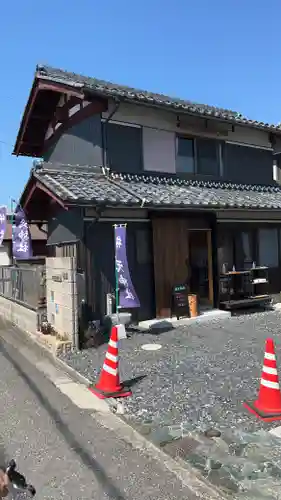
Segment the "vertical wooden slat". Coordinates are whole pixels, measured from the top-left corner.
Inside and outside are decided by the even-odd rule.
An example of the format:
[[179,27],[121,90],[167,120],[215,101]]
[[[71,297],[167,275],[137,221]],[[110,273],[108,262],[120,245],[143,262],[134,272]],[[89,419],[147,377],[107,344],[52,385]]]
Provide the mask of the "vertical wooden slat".
[[188,271],[186,263],[186,259],[188,259],[188,240],[186,220],[183,218],[170,218],[152,217],[153,237],[154,270],[155,284],[156,308],[157,317],[169,317],[171,313],[171,294],[172,286],[177,283],[181,283],[186,281]]
[[213,272],[212,251],[212,235],[211,230],[207,230],[207,238],[208,258],[208,276],[209,296],[209,300],[212,307],[214,304],[214,291],[213,276]]

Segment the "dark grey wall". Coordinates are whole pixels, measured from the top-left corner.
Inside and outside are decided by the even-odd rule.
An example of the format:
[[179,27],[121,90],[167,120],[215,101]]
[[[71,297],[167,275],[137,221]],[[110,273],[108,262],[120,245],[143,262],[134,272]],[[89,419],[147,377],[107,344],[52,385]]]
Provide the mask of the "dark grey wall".
[[225,180],[242,183],[265,184],[274,184],[273,177],[273,159],[272,152],[265,150],[251,147],[247,147],[229,144],[225,144],[224,157],[224,176]]
[[47,245],[53,245],[63,243],[67,243],[74,242],[81,239],[83,236],[83,219],[79,208],[75,208],[67,210],[62,209],[53,217],[49,220],[48,225],[48,236]]
[[108,122],[108,123],[103,124],[106,148],[106,154],[107,164],[111,170],[119,172],[136,173],[140,173],[143,169],[142,140],[142,132],[141,128],[125,126],[120,125]]
[[[105,126],[102,126],[100,115],[95,115],[74,126],[63,134],[44,156],[45,161],[77,165],[86,165],[99,166],[103,164],[102,159],[103,133],[106,147],[106,161],[111,170],[120,172],[139,173],[143,170],[143,155],[142,132],[141,128],[122,126],[109,122]],[[225,143],[223,147],[223,179],[217,175],[216,179],[241,183],[274,184],[273,175],[273,157],[271,151],[256,148]],[[206,180],[215,179],[213,175],[193,174],[176,174],[182,177]],[[160,174],[159,163],[155,158],[155,173]],[[159,160],[161,164],[161,151],[159,151]]]
[[46,161],[77,165],[81,165],[102,166],[102,143],[101,120],[101,115],[95,115],[84,120],[66,131],[58,140],[44,155],[44,160]]
[[[154,278],[152,244],[152,229],[149,223],[134,222],[128,223],[127,230],[127,243],[126,241],[128,263],[132,281],[141,305],[140,309],[131,311],[134,318],[140,321],[155,318],[154,288]],[[114,232],[112,224],[108,222],[98,222],[94,224],[86,222],[85,233],[86,247],[90,250],[93,267],[91,279],[91,285],[94,289],[94,299],[95,303],[87,304],[93,309],[94,315],[97,319],[106,314],[106,293],[115,293],[114,244]]]

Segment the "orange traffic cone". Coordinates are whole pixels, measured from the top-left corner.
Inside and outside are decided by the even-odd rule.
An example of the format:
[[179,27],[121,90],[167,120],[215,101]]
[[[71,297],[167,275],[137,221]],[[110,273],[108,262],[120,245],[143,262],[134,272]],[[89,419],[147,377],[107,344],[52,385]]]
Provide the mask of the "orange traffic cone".
[[130,396],[132,394],[130,389],[126,388],[120,383],[118,369],[118,330],[116,326],[113,325],[107,351],[104,362],[100,378],[98,383],[94,386],[90,386],[89,390],[101,399],[110,398],[114,398]]
[[267,339],[265,352],[263,369],[260,384],[260,388],[258,398],[255,402],[251,403],[250,402],[244,403],[244,406],[252,413],[263,420],[270,421],[281,420],[281,395],[277,370],[274,343],[272,339]]

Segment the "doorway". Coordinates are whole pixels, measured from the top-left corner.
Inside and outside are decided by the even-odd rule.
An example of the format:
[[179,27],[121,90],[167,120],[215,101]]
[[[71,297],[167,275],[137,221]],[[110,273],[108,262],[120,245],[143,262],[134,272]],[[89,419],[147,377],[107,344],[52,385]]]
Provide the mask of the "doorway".
[[213,306],[214,301],[213,290],[212,250],[212,245],[211,230],[197,230],[188,230],[189,263],[189,276],[190,292],[198,295],[199,305]]

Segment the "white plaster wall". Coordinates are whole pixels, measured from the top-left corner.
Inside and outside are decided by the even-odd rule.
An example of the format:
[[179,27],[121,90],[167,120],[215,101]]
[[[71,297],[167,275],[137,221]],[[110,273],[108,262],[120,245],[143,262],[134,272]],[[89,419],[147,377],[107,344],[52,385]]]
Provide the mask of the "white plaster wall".
[[[206,118],[194,117],[186,115],[182,115],[179,113],[181,124],[180,128],[177,127],[177,113],[155,109],[142,105],[126,103],[122,103],[112,118],[113,120],[169,131],[169,132],[182,133],[199,134],[203,136],[217,138],[235,142],[240,142],[251,145],[270,148],[271,146],[269,141],[268,132],[234,124],[234,131],[232,131],[232,124],[221,124],[220,127],[223,132],[219,137],[216,130],[212,131],[214,120],[209,120],[210,130],[206,130]],[[113,102],[109,104],[109,110],[101,115],[106,119],[116,106]]]

